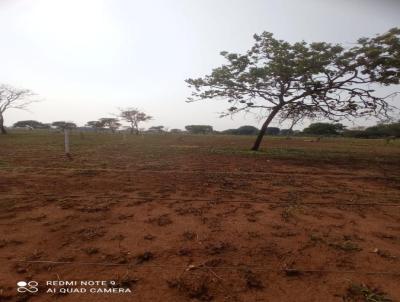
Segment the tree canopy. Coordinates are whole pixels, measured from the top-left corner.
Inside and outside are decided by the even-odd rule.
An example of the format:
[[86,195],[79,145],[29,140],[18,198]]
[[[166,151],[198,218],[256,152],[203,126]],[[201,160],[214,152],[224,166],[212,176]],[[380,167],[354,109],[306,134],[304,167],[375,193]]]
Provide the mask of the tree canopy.
[[99,130],[104,129],[104,125],[101,121],[97,120],[98,121],[88,121],[86,124],[86,126],[90,127],[96,131]]
[[4,114],[7,110],[12,109],[26,109],[28,105],[36,100],[32,100],[33,92],[27,89],[22,89],[18,88],[8,85],[4,84],[0,84],[0,134],[6,134],[7,132],[4,126]]
[[228,129],[222,132],[222,133],[226,134],[241,135],[257,135],[259,131],[259,129],[253,126],[245,125],[235,129]]
[[302,131],[306,134],[321,135],[336,135],[340,134],[344,131],[345,127],[345,126],[340,123],[312,123],[306,128]]
[[16,128],[24,128],[26,127],[34,129],[49,129],[50,127],[50,125],[49,124],[45,124],[35,120],[22,120],[24,121],[19,121],[13,124],[13,127]]
[[134,131],[137,134],[139,134],[139,124],[142,122],[148,121],[152,119],[152,117],[143,112],[140,111],[136,108],[128,108],[124,109],[120,109],[120,112],[119,117],[130,125],[130,132],[132,135]]
[[279,135],[280,131],[281,130],[277,127],[267,127],[265,133],[265,134],[270,135]]
[[395,138],[399,138],[400,136],[400,119],[399,121],[390,123],[381,123],[374,126],[368,127],[367,128],[362,130],[358,129],[354,130],[346,130],[343,134],[343,135],[348,137],[365,138],[386,138],[390,137]]
[[101,128],[107,128],[111,130],[113,132],[114,132],[122,125],[118,122],[120,121],[116,118],[100,118],[99,121]]
[[72,122],[60,121],[56,121],[51,124],[51,125],[56,128],[60,130],[71,129],[77,128],[77,126],[76,124]]
[[164,126],[160,125],[161,126],[153,126],[148,129],[149,132],[160,133],[164,132],[165,130],[164,131]]
[[378,85],[399,85],[400,67],[400,29],[394,28],[385,33],[371,38],[361,38],[350,49],[338,44],[322,42],[311,43],[301,42],[291,43],[274,38],[273,33],[265,32],[254,36],[255,42],[254,46],[244,54],[230,53],[226,51],[221,53],[228,63],[212,70],[211,74],[201,78],[192,78],[185,80],[193,90],[188,102],[200,100],[219,98],[227,100],[230,104],[227,110],[221,114],[223,116],[256,110],[260,114],[265,117],[265,121],[253,146],[252,150],[258,150],[264,134],[271,121],[277,116],[284,120],[298,118],[322,118],[337,121],[367,116],[373,116],[383,119],[387,119],[392,108],[386,100],[394,95],[378,95],[373,88]]
[[188,125],[184,128],[189,132],[193,134],[205,134],[212,133],[213,131],[213,127],[209,125]]
[[176,133],[174,134],[178,133],[182,133],[183,131],[182,130],[177,128],[173,128],[172,130],[171,128],[169,132],[172,133]]

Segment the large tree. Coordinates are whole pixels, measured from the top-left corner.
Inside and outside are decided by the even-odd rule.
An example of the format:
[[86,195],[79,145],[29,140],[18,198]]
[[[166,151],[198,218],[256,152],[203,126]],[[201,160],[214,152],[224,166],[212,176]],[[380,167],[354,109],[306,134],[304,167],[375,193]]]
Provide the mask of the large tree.
[[160,125],[161,126],[153,126],[148,129],[149,132],[160,133],[166,132],[166,130],[164,130],[164,126]]
[[130,133],[132,134],[135,132],[138,136],[139,132],[139,123],[144,122],[152,119],[152,117],[143,112],[142,112],[135,108],[127,108],[125,109],[120,109],[120,112],[119,117],[126,122],[129,123]]
[[77,126],[76,124],[72,122],[62,121],[55,121],[50,125],[60,130],[66,130],[64,129],[71,130],[77,128]]
[[213,127],[209,125],[188,125],[184,128],[189,132],[193,134],[205,134],[212,133],[213,131]]
[[320,135],[336,135],[340,134],[344,131],[346,127],[343,124],[339,123],[324,123],[320,122],[318,123],[313,123],[303,130],[303,132],[307,134]]
[[116,118],[101,118],[100,117],[99,122],[102,127],[100,128],[106,128],[110,129],[113,134],[121,125],[119,122],[120,121]]
[[229,129],[222,131],[223,134],[242,135],[257,135],[259,131],[259,129],[253,126],[247,125],[243,126],[242,126],[236,129]]
[[97,132],[99,130],[104,129],[104,125],[101,121],[97,120],[98,121],[88,121],[86,124],[86,126],[90,127],[96,131]]
[[15,123],[14,123],[13,127],[16,128],[20,127],[23,128],[27,127],[33,129],[49,129],[50,127],[50,125],[49,124],[45,124],[38,121],[32,120],[22,120],[24,121],[19,121]]
[[378,118],[387,118],[391,107],[386,99],[395,95],[378,95],[373,89],[380,85],[392,85],[399,84],[400,66],[400,29],[394,28],[384,34],[369,38],[362,38],[352,47],[347,49],[341,45],[322,42],[314,43],[299,42],[291,43],[276,39],[271,33],[265,32],[260,35],[254,35],[255,45],[244,54],[221,52],[228,63],[214,69],[211,74],[201,78],[189,79],[185,80],[194,90],[189,101],[219,98],[227,100],[231,105],[222,116],[255,110],[259,111],[265,119],[252,149],[258,150],[267,128],[276,116],[282,119],[296,119],[306,117],[327,119],[335,121],[373,115]]
[[0,134],[7,134],[4,124],[4,114],[6,110],[13,109],[26,109],[28,105],[35,101],[31,98],[34,94],[30,90],[26,89],[22,89],[16,88],[10,85],[0,84]]

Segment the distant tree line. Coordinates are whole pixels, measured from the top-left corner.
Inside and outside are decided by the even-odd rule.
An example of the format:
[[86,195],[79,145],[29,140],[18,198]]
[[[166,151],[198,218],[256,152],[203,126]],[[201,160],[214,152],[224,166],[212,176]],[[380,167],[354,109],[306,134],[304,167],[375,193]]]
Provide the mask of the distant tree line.
[[347,127],[342,124],[338,123],[314,123],[309,126],[303,130],[302,134],[310,135],[329,136],[338,136],[360,138],[396,138],[400,137],[400,121],[390,123],[381,123],[374,126],[364,128],[359,126],[358,129],[347,129]]
[[139,127],[140,123],[145,122],[152,119],[152,117],[141,111],[136,108],[129,107],[131,108],[121,109],[120,110],[119,114],[115,117],[101,118],[95,121],[90,121],[86,123],[86,126],[91,128],[96,131],[103,130],[110,130],[113,134],[123,125],[119,122],[121,121],[125,122],[129,125],[128,128],[131,134],[139,135]]
[[18,128],[39,129],[49,129],[53,128],[62,130],[65,129],[72,129],[77,128],[76,124],[72,122],[62,121],[57,121],[50,123],[42,123],[38,121],[34,120],[22,120],[24,121],[19,121],[13,124],[13,128]]
[[189,126],[185,126],[185,128],[189,133],[196,134],[208,134],[213,133],[213,127],[209,125],[187,125]]
[[253,126],[244,125],[246,126],[242,126],[236,129],[228,129],[224,131],[222,131],[223,134],[240,135],[256,135],[259,133],[259,129]]
[[51,128],[51,124],[47,124],[43,123],[33,120],[22,120],[24,121],[19,121],[13,124],[13,127],[16,128],[22,128],[39,129],[49,129]]
[[[128,128],[131,134],[139,134],[139,123],[147,121],[153,118],[152,117],[134,108],[128,108],[126,109],[120,109],[120,113],[115,117],[107,117],[101,118],[97,120],[88,121],[83,128],[81,127],[80,129],[90,129],[94,131],[101,131],[108,130],[114,133],[123,125],[119,121],[123,121],[129,124]],[[76,124],[72,122],[64,121],[56,121],[52,123],[42,123],[38,121],[32,120],[25,120],[14,123],[13,127],[16,128],[41,129],[56,129],[60,130],[69,129],[74,129],[78,128]],[[164,126],[157,126],[162,128],[153,127],[161,130]]]
[[388,124],[379,124],[365,129],[357,130],[347,130],[343,132],[343,136],[349,137],[362,138],[388,138],[386,137],[399,138],[400,136],[400,121],[397,122]]
[[[289,129],[281,129],[277,127],[267,127],[266,132],[265,130],[266,135],[274,136],[281,135],[279,136],[302,135],[331,136],[338,136],[360,138],[375,138],[396,137],[400,137],[400,120],[399,122],[380,124],[365,128],[353,129],[349,129],[344,125],[340,123],[326,123],[322,122],[312,123],[302,131]],[[258,135],[260,130],[256,127],[247,125],[234,129],[229,129],[222,131],[215,131],[211,125],[191,125],[185,127],[187,131],[192,134],[215,134],[238,135]]]
[[[373,138],[400,137],[400,120],[392,123],[382,123],[369,127],[361,127],[349,129],[344,125],[340,123],[333,123],[319,122],[311,124],[302,131],[289,129],[281,129],[277,127],[267,127],[266,134],[272,136],[309,135],[314,136],[338,136],[360,138]],[[185,131],[180,129],[174,128],[169,130],[167,127],[160,125],[150,127],[144,132],[149,133],[168,133],[181,134],[185,133],[202,135],[209,134],[242,135],[258,135],[260,130],[256,127],[249,125],[245,125],[238,128],[219,131],[214,130],[212,125],[189,125],[185,126]],[[62,121],[58,121],[51,123],[43,123],[33,120],[24,120],[16,122],[12,127],[16,128],[41,129],[56,129],[60,130],[69,129],[78,129],[77,125],[72,122]],[[83,129],[90,129],[94,131],[110,131],[114,133],[120,128],[121,124],[117,118],[100,118],[98,121],[88,121]],[[138,133],[139,129],[133,128],[129,128],[131,133]]]
[[316,135],[326,136],[335,135],[339,135],[344,131],[346,127],[342,124],[340,123],[324,123],[320,122],[318,123],[314,123],[310,124],[307,128],[303,129],[303,133],[305,134]]

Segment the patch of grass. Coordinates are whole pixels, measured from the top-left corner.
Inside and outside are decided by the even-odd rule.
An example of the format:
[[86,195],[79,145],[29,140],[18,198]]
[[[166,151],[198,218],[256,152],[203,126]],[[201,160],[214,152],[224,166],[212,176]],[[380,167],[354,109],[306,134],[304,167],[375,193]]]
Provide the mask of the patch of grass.
[[324,242],[324,239],[320,236],[317,234],[310,234],[309,236],[311,241],[316,242]]
[[225,148],[212,148],[208,151],[211,153],[226,155],[238,155],[257,156],[266,156],[268,155],[266,151],[261,151],[263,150],[257,151],[255,151],[243,149]]
[[249,269],[247,269],[243,271],[244,278],[246,282],[246,287],[250,289],[253,289],[260,290],[264,288],[264,286],[261,280],[258,275],[257,275],[252,271]]
[[[10,211],[15,207],[16,203],[15,201],[11,200],[2,200],[0,203],[0,210],[3,211]],[[8,213],[3,213],[6,214]]]
[[354,301],[377,302],[392,302],[393,300],[389,298],[386,294],[379,290],[375,288],[371,288],[363,284],[351,284],[349,288],[347,290],[347,294],[345,298],[345,301]]
[[288,222],[296,217],[297,214],[299,214],[303,213],[303,209],[300,205],[296,204],[290,204],[292,205],[285,206],[281,214],[282,219],[286,222]]
[[10,166],[9,165],[7,162],[0,160],[0,169],[6,168]]
[[212,154],[223,157],[241,157],[256,158],[263,161],[267,159],[290,160],[307,164],[361,165],[365,164],[391,167],[400,164],[400,143],[396,142],[385,144],[383,140],[371,140],[342,138],[324,138],[317,142],[314,138],[302,137],[293,137],[289,140],[284,137],[272,137],[268,136],[264,138],[260,151],[250,151],[255,139],[255,136],[215,135],[145,135],[141,136],[127,135],[125,141],[120,133],[81,133],[73,131],[70,138],[71,146],[71,151],[74,161],[58,160],[64,156],[63,144],[64,140],[63,133],[52,131],[15,131],[1,138],[0,154],[0,169],[6,165],[14,166],[23,165],[18,159],[24,159],[23,164],[27,164],[26,157],[31,157],[43,165],[43,158],[58,159],[50,162],[52,166],[81,167],[84,162],[85,167],[100,168],[110,168],[121,167],[116,164],[125,165],[126,161],[135,162],[139,157],[141,161],[140,165],[155,168],[162,166],[168,166],[179,155],[195,154],[201,156]]
[[286,147],[273,147],[263,150],[255,151],[243,149],[237,149],[225,148],[217,149],[215,148],[210,150],[211,153],[231,155],[239,155],[253,157],[267,157],[273,159],[293,159],[310,160],[322,162],[329,162],[333,160],[339,159],[346,160],[355,160],[357,159],[356,155],[351,154],[347,152],[337,151],[339,150],[319,149],[291,148]]
[[147,251],[138,255],[137,254],[136,260],[136,264],[141,264],[145,262],[147,262],[153,259],[154,259],[154,254],[151,252]]
[[329,246],[348,252],[356,251],[360,251],[363,249],[360,247],[354,242],[350,240],[346,240],[342,242],[340,242],[330,243]]
[[179,278],[175,278],[167,281],[169,287],[174,288],[184,295],[192,301],[209,301],[213,300],[213,296],[211,293],[211,286],[213,283],[213,281],[208,274],[203,272],[204,273],[192,274],[194,273],[186,274],[182,274]]

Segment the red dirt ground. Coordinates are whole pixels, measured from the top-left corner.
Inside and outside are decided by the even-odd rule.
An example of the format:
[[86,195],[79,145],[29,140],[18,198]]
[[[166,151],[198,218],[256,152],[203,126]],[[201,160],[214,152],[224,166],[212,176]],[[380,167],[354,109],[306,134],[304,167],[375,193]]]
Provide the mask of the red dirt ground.
[[[0,301],[271,301],[367,301],[351,289],[356,283],[378,293],[385,293],[394,301],[400,301],[400,222],[399,147],[376,147],[357,141],[352,150],[359,149],[357,160],[347,157],[345,149],[336,150],[340,156],[326,157],[289,157],[273,154],[256,155],[233,151],[248,146],[251,139],[203,137],[137,138],[123,142],[110,140],[97,144],[93,137],[82,138],[75,147],[72,162],[62,158],[59,147],[52,147],[46,139],[40,144],[21,139],[10,139],[0,146],[0,295]],[[132,293],[118,294],[48,294],[45,285],[47,280],[115,280],[119,287],[130,288]],[[306,142],[300,139],[291,141],[271,141],[271,148],[291,148],[295,150],[332,150],[339,141]],[[21,280],[39,281],[39,293],[16,293],[16,283]],[[376,155],[385,160],[375,160]]]

